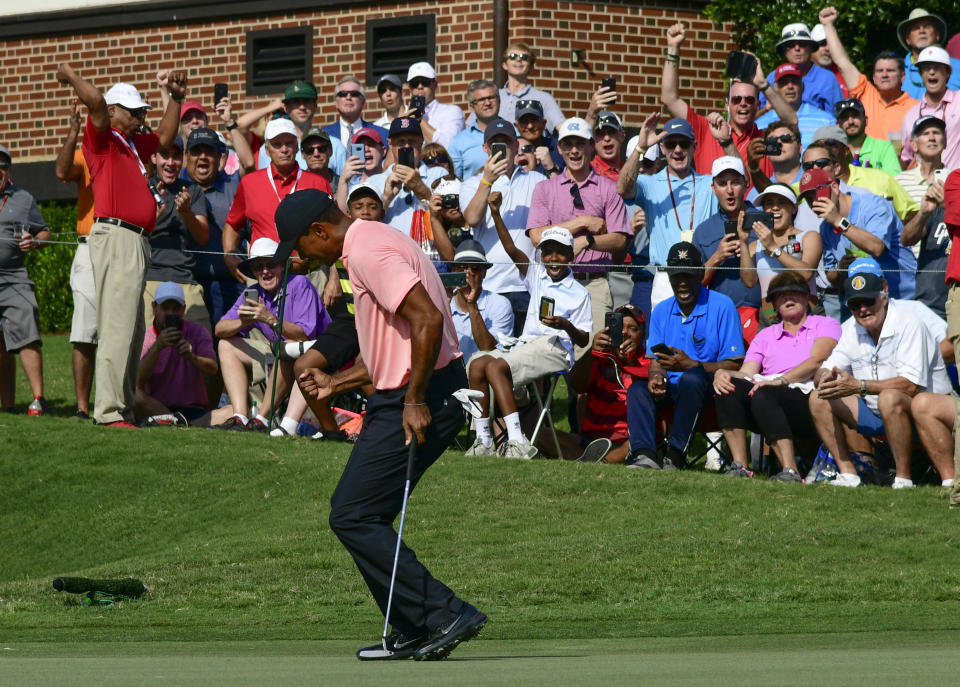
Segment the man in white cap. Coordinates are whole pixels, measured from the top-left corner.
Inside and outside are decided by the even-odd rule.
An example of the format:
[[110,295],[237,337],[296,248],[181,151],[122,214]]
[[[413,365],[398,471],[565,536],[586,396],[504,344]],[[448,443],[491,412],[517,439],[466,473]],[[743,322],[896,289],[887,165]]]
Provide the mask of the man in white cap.
[[950,90],[949,83],[953,69],[950,56],[944,49],[936,46],[930,46],[922,50],[915,60],[923,81],[925,90],[919,102],[909,110],[903,120],[901,135],[903,146],[900,157],[906,168],[916,157],[911,141],[913,126],[921,116],[934,116],[945,122],[946,145],[942,157],[943,163],[950,169],[960,168],[960,95],[954,90]]
[[841,71],[833,59],[830,50],[826,37],[826,31],[823,23],[818,23],[811,29],[811,38],[817,44],[817,48],[812,51],[811,60],[817,65],[832,72],[841,90],[842,98],[850,98],[850,93]]
[[[810,55],[820,46],[812,38],[808,27],[802,23],[793,23],[785,26],[781,33],[781,39],[776,46],[777,52],[784,58],[785,62],[799,67],[803,81],[803,101],[830,113],[835,102],[842,98],[842,93],[835,77],[830,71],[813,63]],[[774,86],[774,72],[767,74],[767,82]]]
[[432,65],[426,62],[417,62],[409,67],[407,77],[411,97],[420,96],[424,97],[424,107],[421,114],[412,109],[406,113],[407,117],[419,117],[424,141],[438,143],[449,149],[450,144],[454,136],[465,128],[462,109],[454,105],[441,104],[435,97],[437,88],[437,75]]
[[[72,87],[89,112],[82,145],[84,156],[90,168],[94,197],[94,223],[88,236],[97,296],[97,326],[99,341],[96,359],[96,390],[94,418],[99,425],[133,428],[136,377],[140,350],[145,330],[142,295],[149,256],[148,236],[155,227],[161,195],[150,183],[143,159],[154,151],[138,150],[131,137],[143,124],[149,106],[132,84],[117,83],[104,95],[93,85],[78,75],[70,64],[63,63],[57,71],[58,82]],[[185,99],[187,79],[185,72],[176,71],[169,73],[166,85],[171,97],[157,132],[157,145],[167,147],[173,142],[179,124],[180,104]]]
[[[912,98],[921,99],[925,91],[925,84],[920,66],[920,53],[925,49],[932,46],[942,46],[947,34],[947,26],[942,18],[921,8],[914,8],[909,14],[897,27],[897,36],[900,43],[907,52],[904,61],[906,76],[904,83],[904,89]],[[952,71],[947,86],[951,90],[960,89],[960,60],[950,58]]]
[[331,194],[332,190],[328,181],[321,175],[301,171],[296,158],[299,147],[297,129],[291,120],[283,118],[270,120],[265,129],[263,146],[270,158],[269,166],[246,175],[242,178],[223,229],[224,260],[238,281],[244,282],[246,277],[237,270],[242,258],[236,254],[240,247],[240,231],[250,222],[249,244],[263,237],[277,240],[274,214],[281,200],[289,194],[299,189],[312,188]]

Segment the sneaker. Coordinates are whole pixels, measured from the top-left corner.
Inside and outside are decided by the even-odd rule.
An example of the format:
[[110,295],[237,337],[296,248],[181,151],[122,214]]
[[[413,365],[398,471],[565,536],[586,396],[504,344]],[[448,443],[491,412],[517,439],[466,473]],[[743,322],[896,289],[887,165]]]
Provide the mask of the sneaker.
[[915,485],[911,479],[907,478],[903,478],[898,476],[894,478],[892,485],[892,489],[899,489],[914,488]]
[[27,415],[32,416],[42,416],[51,412],[51,408],[45,398],[41,396],[35,398],[28,407]]
[[234,415],[222,423],[213,427],[215,429],[234,431],[247,431],[247,425],[241,419]]
[[282,426],[278,426],[269,432],[269,437],[282,437],[291,436]]
[[723,458],[718,454],[714,455],[708,455],[706,458],[704,468],[708,471],[719,472],[723,467]]
[[143,421],[142,427],[168,426],[187,426],[186,419],[179,413],[174,414],[162,414],[150,416]]
[[315,344],[317,340],[310,340],[308,341],[294,341],[286,342],[280,349],[280,356],[281,360],[291,361],[297,359],[301,356]]
[[255,417],[250,419],[246,427],[247,431],[263,432],[267,432],[269,427],[256,417]]
[[799,483],[803,481],[797,471],[791,468],[785,468],[779,473],[769,478],[773,481],[783,482],[787,483],[792,482]]
[[414,653],[414,659],[419,660],[443,660],[462,642],[468,641],[476,636],[488,621],[487,616],[471,605],[466,604],[466,609],[444,626],[440,626],[430,634],[425,643],[420,646]]
[[467,450],[464,455],[473,457],[476,456],[493,456],[498,455],[498,451],[495,445],[491,443],[491,446],[486,446],[478,437],[474,442]]
[[88,421],[90,420],[90,416],[88,413],[78,409],[75,414],[71,416],[71,419],[79,420]]
[[637,451],[629,454],[625,460],[625,466],[629,468],[649,469],[658,470],[662,469],[661,465],[655,461],[653,457],[644,454]]
[[528,443],[523,443],[509,439],[501,448],[499,452],[500,456],[507,458],[528,460],[536,457],[538,451],[535,447]]
[[425,636],[420,636],[408,639],[403,633],[395,632],[386,638],[385,642],[381,641],[377,644],[362,648],[357,651],[357,659],[362,660],[396,660],[410,658],[425,641]]
[[311,439],[317,441],[335,441],[350,442],[351,440],[349,435],[344,430],[325,430],[321,429],[312,435],[311,434]]
[[606,438],[599,438],[589,443],[585,448],[582,454],[577,460],[578,462],[597,463],[601,463],[612,448],[612,442]]
[[746,477],[748,478],[753,476],[753,472],[747,469],[738,461],[733,461],[724,471],[724,476],[731,477]]
[[844,487],[858,487],[862,484],[861,479],[858,475],[846,473],[838,473],[835,478],[831,481],[829,483],[835,486]]
[[134,429],[140,429],[135,425],[130,423],[123,420],[103,424],[102,426],[107,427],[115,428]]

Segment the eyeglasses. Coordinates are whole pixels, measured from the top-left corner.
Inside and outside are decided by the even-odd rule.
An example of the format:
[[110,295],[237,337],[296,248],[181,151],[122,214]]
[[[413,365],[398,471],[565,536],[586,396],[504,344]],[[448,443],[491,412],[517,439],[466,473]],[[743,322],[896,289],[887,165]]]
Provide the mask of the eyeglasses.
[[584,204],[580,192],[579,186],[575,183],[570,187],[570,193],[573,200],[574,207],[579,210],[584,210]]
[[129,108],[122,105],[118,106],[130,113],[134,117],[138,119],[142,119],[146,117],[147,111],[148,108],[143,107],[139,108]]
[[819,169],[824,169],[836,163],[833,160],[828,158],[819,158],[812,161],[806,161],[802,163],[802,168],[804,171],[808,171],[815,167]]
[[418,77],[408,82],[411,88],[428,87],[433,83],[433,80],[422,77]]
[[787,143],[792,143],[798,140],[792,133],[788,133],[780,136],[775,136],[767,137],[764,141],[766,145],[775,144],[778,142]]
[[344,90],[336,92],[336,97],[341,98],[345,98],[349,97],[356,98],[365,98],[365,95],[361,91],[355,90]]
[[690,148],[692,141],[687,138],[677,138],[673,139],[668,139],[661,142],[666,150],[674,150],[678,145],[681,149],[686,150]]
[[249,266],[252,272],[257,273],[266,270],[272,270],[279,267],[279,263],[271,260],[258,260],[249,262]]
[[478,104],[493,102],[499,100],[499,96],[495,95],[490,95],[492,96],[487,96],[476,98],[472,101],[473,106]]
[[322,144],[315,145],[301,146],[301,150],[305,155],[310,155],[318,153],[327,153],[331,152],[331,146]]
[[746,96],[736,95],[729,98],[731,104],[736,105],[740,104],[742,101],[748,105],[754,105],[758,102],[755,96]]
[[439,153],[423,157],[422,160],[426,165],[430,166],[438,164],[445,164],[450,161],[449,156],[445,153]]
[[529,53],[522,53],[512,52],[507,55],[507,59],[514,60],[518,60],[522,61],[527,62],[531,61],[532,57]]
[[530,153],[535,152],[535,150],[534,146],[530,145],[524,145],[520,147],[520,152],[525,153]]

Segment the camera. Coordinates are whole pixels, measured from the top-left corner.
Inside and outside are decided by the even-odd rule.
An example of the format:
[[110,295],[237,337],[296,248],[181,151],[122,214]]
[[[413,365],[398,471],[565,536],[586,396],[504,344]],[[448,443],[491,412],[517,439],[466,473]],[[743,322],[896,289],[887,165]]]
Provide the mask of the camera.
[[442,196],[442,209],[459,209],[459,196],[455,194],[446,194]]
[[769,142],[765,142],[765,155],[770,156],[774,155],[778,155],[782,153],[782,142],[778,141],[771,141]]

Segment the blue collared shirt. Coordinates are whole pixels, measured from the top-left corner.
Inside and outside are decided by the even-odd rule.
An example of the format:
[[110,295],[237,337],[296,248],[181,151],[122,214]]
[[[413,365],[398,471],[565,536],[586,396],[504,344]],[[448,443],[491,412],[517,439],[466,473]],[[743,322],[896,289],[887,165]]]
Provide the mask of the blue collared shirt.
[[516,94],[512,93],[505,87],[499,89],[500,101],[500,107],[499,116],[510,122],[516,123],[515,111],[517,102],[521,100],[537,100],[542,107],[547,124],[547,131],[555,131],[566,118],[553,97],[550,93],[534,88],[528,84],[523,90]]
[[188,237],[187,249],[205,251],[195,255],[194,273],[197,278],[232,279],[232,275],[221,256],[213,254],[222,251],[222,230],[240,182],[240,176],[236,173],[229,175],[221,172],[210,186],[203,190],[207,208],[206,214],[209,226],[209,241],[201,247],[193,240],[192,236]]
[[[813,141],[816,130],[824,126],[835,124],[835,118],[828,112],[804,101],[797,110],[798,125],[801,135],[801,142],[803,151]],[[765,129],[775,121],[779,121],[780,117],[775,110],[771,110],[756,120],[756,124],[760,129]]]
[[[511,303],[507,298],[483,289],[477,299],[477,305],[484,323],[495,341],[499,341],[499,335],[508,336],[512,335],[514,323],[514,315]],[[469,314],[459,309],[454,296],[449,302],[454,324],[459,340],[459,348],[463,355],[463,360],[468,361],[479,349],[474,338]]]
[[[660,343],[682,350],[691,359],[701,362],[715,362],[744,357],[745,351],[740,318],[732,300],[725,295],[702,288],[697,302],[689,316],[684,316],[674,296],[659,303],[651,313],[650,330],[647,342],[647,350]],[[668,383],[677,384],[682,372],[667,371]]]
[[[747,287],[740,277],[739,269],[721,269],[715,271],[709,284],[709,290],[729,296],[736,307],[760,307],[760,288],[758,283],[751,287]],[[714,254],[726,233],[725,222],[729,217],[723,211],[719,211],[698,226],[695,231],[692,243],[699,250],[704,261]],[[724,268],[740,268],[740,259],[734,255],[725,260],[720,266]],[[744,211],[757,211],[749,202],[744,205]],[[757,239],[751,229],[748,243]]]
[[448,151],[454,167],[455,175],[461,179],[466,179],[482,169],[488,157],[483,149],[484,137],[484,132],[473,123],[461,131],[452,139]]
[[[833,72],[816,64],[811,64],[810,68],[803,77],[803,87],[802,102],[808,103],[821,110],[832,112],[834,104],[842,99],[843,95],[836,77]],[[773,78],[775,72],[771,71],[767,76],[768,83],[775,85]],[[765,104],[766,98],[761,94],[761,105]],[[757,124],[761,129],[765,128],[758,120]],[[809,139],[803,138],[804,142],[809,143]],[[775,115],[775,120],[780,118]]]
[[[635,203],[644,208],[649,236],[650,262],[655,265],[665,265],[670,246],[683,240],[681,232],[689,230],[691,239],[696,227],[718,211],[718,202],[713,191],[710,177],[692,172],[682,179],[670,174],[669,185],[667,179],[668,169],[664,169],[653,175],[639,175],[637,179]],[[691,209],[694,214],[691,221]]]

